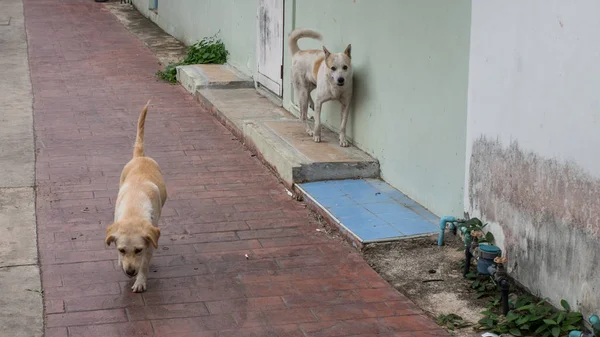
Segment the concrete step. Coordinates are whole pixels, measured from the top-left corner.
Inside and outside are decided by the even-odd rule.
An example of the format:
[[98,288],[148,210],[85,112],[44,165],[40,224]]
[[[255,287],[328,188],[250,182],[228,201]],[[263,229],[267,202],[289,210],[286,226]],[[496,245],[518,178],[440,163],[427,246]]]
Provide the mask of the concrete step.
[[197,91],[197,99],[225,125],[229,128],[268,165],[274,170],[290,189],[295,184],[314,181],[361,178],[375,178],[379,176],[379,162],[354,146],[346,148],[339,147],[336,134],[326,129],[323,130],[322,143],[316,143],[307,135],[301,122],[287,111],[279,107],[252,89],[215,89],[208,87]]
[[195,94],[197,90],[209,87],[215,89],[254,88],[254,83],[252,79],[240,73],[234,68],[228,65],[206,64],[196,64],[194,65],[177,66],[177,80],[190,93]]

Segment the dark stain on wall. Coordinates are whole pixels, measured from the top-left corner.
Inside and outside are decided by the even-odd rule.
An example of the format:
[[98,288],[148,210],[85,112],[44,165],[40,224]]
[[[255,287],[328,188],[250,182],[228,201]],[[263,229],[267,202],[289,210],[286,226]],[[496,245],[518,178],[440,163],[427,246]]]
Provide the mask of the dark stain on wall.
[[515,279],[539,295],[548,296],[557,304],[563,297],[581,310],[588,313],[600,311],[600,270],[598,263],[600,256],[600,179],[592,176],[574,163],[565,163],[542,157],[532,152],[523,151],[515,141],[506,148],[499,142],[482,137],[473,143],[468,190],[469,208],[479,212],[483,220],[500,225],[504,236],[505,253],[509,261],[509,271]]
[[265,52],[261,52],[261,56],[263,64],[266,63],[266,48],[270,48],[271,44],[270,42],[271,36],[269,28],[270,23],[270,19],[269,10],[264,4],[261,3],[259,11],[259,38],[260,48],[265,49]]

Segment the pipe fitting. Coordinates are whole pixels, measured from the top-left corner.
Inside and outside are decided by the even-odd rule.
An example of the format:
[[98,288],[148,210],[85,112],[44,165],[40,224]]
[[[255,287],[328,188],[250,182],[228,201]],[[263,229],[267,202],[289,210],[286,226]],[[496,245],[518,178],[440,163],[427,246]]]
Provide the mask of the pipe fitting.
[[454,224],[457,220],[455,217],[451,216],[445,216],[440,219],[440,230],[438,238],[438,246],[443,246],[444,244],[444,235],[447,224],[450,223],[451,229],[454,229]]

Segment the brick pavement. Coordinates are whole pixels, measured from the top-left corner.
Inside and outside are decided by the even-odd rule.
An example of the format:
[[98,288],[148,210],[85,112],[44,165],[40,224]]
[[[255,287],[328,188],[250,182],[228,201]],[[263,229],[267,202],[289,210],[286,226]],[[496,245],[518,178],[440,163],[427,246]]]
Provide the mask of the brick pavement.
[[[38,235],[46,317],[46,337],[107,336],[375,336],[417,336],[447,335],[383,280],[351,248],[316,231],[303,204],[291,200],[276,179],[227,130],[205,111],[180,87],[156,81],[157,59],[101,5],[89,0],[24,0],[35,103],[35,113]],[[141,294],[130,293],[130,280],[115,266],[116,251],[104,246],[104,229],[110,223],[121,168],[131,155],[138,113],[148,98],[153,98],[146,125],[146,152],[158,161],[165,174],[170,198],[166,204],[162,221],[162,236],[152,264],[148,292]]]

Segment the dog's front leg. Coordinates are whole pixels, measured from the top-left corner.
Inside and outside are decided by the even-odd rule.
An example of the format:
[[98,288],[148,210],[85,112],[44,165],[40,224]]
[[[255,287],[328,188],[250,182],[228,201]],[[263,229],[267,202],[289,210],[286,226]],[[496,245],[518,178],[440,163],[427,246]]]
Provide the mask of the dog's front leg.
[[152,248],[148,248],[145,253],[145,255],[143,259],[134,284],[132,287],[132,291],[137,293],[140,292],[144,292],[147,288],[147,277],[149,270],[149,266],[152,255]]
[[312,134],[313,138],[313,140],[318,144],[321,140],[321,122],[320,118],[321,116],[321,109],[323,102],[320,98],[317,98],[317,101],[315,102],[314,119],[314,126]]
[[346,137],[346,126],[349,114],[349,100],[345,100],[341,102],[342,104],[342,115],[340,128],[339,139],[339,143],[340,147],[347,147],[350,145],[349,144]]

